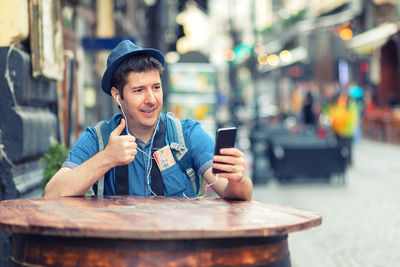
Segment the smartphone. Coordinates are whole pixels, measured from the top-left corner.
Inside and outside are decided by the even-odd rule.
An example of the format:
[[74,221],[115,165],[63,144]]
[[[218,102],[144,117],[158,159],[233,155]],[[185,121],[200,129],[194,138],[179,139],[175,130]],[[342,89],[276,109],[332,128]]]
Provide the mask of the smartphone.
[[[221,128],[217,130],[216,137],[216,143],[215,148],[214,155],[218,155],[221,153],[219,152],[221,148],[227,148],[234,147],[235,145],[236,134],[237,130],[236,127],[232,127],[228,128]],[[223,171],[216,169],[213,168],[212,171],[214,173],[219,173],[223,172]]]

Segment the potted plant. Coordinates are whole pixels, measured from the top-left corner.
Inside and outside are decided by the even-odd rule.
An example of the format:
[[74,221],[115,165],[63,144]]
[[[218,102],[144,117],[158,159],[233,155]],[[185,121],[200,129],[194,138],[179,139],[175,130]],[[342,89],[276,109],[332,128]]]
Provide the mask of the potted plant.
[[54,142],[49,148],[48,152],[45,153],[40,159],[41,163],[44,164],[43,178],[42,181],[41,187],[44,191],[45,186],[54,175],[61,167],[61,166],[65,160],[69,152],[69,151],[64,145],[57,142]]

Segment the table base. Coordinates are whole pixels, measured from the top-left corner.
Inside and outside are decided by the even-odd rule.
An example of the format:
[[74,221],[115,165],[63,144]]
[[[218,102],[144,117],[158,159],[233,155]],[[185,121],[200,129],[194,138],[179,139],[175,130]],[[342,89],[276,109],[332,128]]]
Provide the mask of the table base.
[[197,239],[173,240],[139,240],[117,239],[83,238],[16,234],[12,236],[12,244],[10,258],[10,266],[130,266],[252,266],[285,267],[291,267],[288,246],[287,235],[267,237],[241,238]]

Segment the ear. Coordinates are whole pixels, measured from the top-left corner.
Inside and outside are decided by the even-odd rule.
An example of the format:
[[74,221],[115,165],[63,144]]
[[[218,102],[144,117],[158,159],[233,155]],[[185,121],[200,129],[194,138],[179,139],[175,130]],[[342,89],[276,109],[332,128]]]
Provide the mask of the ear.
[[118,106],[119,106],[119,105],[116,99],[118,95],[119,102],[120,100],[121,102],[121,97],[120,97],[118,89],[117,89],[114,87],[112,87],[111,90],[111,95],[115,104]]

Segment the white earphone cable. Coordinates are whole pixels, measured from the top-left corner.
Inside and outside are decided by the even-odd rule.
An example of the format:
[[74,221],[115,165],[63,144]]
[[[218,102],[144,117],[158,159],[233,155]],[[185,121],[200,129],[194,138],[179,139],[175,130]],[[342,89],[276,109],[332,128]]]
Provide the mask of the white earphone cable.
[[207,184],[205,188],[205,193],[203,195],[196,197],[187,197],[185,193],[183,193],[183,195],[186,199],[191,200],[195,200],[200,199],[206,196],[207,196],[208,188],[209,187],[215,184],[216,182],[217,184],[218,178],[218,172],[215,176],[216,178],[214,182],[210,184]]
[[[151,188],[149,180],[150,175],[152,166],[152,159],[154,159],[151,154],[151,149],[153,145],[154,138],[155,136],[156,130],[154,130],[154,132],[151,138],[150,151],[150,155],[148,154],[138,147],[137,146],[137,150],[138,150],[144,154],[148,158],[148,162],[146,170],[146,183],[151,193],[155,196],[157,196],[158,195],[154,193]],[[132,136],[133,136],[129,130],[129,128],[127,118],[125,113],[119,100],[117,95],[116,100],[120,107],[126,123],[125,128],[128,134]],[[156,126],[156,128],[157,128],[159,124],[159,119]]]

